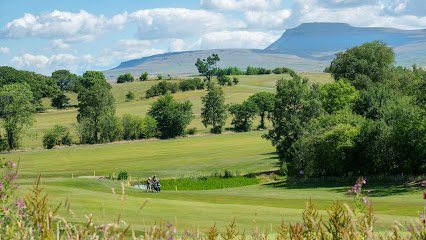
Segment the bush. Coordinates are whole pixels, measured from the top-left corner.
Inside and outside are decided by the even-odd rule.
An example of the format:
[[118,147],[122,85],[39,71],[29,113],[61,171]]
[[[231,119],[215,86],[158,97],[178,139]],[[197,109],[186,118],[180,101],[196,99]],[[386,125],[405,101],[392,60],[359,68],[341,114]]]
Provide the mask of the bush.
[[197,129],[195,126],[194,128],[190,128],[186,130],[186,134],[190,135],[194,135],[196,133]]
[[123,127],[123,139],[126,140],[134,140],[151,138],[155,136],[157,132],[157,125],[156,121],[152,118],[148,116],[144,118],[141,118],[141,117],[128,114],[124,114],[122,118],[121,119],[121,123]]
[[43,137],[43,144],[44,148],[49,149],[53,148],[56,145],[62,144],[65,145],[71,145],[72,143],[72,138],[71,138],[69,130],[65,127],[63,126],[55,125],[53,129],[46,132],[44,136]]
[[129,100],[133,100],[135,98],[135,94],[131,91],[129,91],[126,95],[126,99]]
[[158,80],[162,80],[163,76],[160,74],[158,74],[157,77]]
[[237,77],[233,77],[233,81],[234,85],[237,85],[239,83],[239,79]]
[[145,96],[146,98],[150,98],[156,96],[164,95],[168,92],[175,93],[178,91],[179,91],[179,87],[177,83],[170,83],[165,80],[164,80],[153,86],[151,88],[147,90]]
[[191,78],[193,79],[188,79],[180,81],[179,84],[179,89],[182,91],[186,91],[200,89],[204,89],[204,84],[201,80],[200,78]]
[[121,83],[132,82],[134,81],[134,77],[129,73],[121,75],[117,78],[117,83]]
[[117,176],[117,180],[127,180],[129,175],[127,171],[126,170],[123,170],[119,171]]

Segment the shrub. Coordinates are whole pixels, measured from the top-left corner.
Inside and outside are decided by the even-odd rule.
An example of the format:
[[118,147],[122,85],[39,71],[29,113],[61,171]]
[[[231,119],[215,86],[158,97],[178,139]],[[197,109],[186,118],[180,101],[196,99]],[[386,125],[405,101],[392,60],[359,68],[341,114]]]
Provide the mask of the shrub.
[[194,128],[190,128],[186,130],[186,134],[190,135],[194,135],[196,133],[197,129],[195,126]]
[[180,81],[179,84],[179,89],[182,91],[186,91],[200,89],[204,89],[204,84],[201,80],[200,78],[191,78],[193,79],[188,79]]
[[163,76],[160,74],[158,74],[157,77],[158,80],[162,80]]
[[65,127],[63,126],[55,125],[53,129],[46,132],[44,136],[43,137],[43,144],[44,148],[50,149],[57,145],[61,144],[66,145],[71,145],[72,143],[72,138],[71,138],[69,130]]
[[134,81],[134,77],[129,73],[125,73],[127,74],[120,75],[117,79],[117,83],[121,83],[132,82]]
[[120,180],[127,180],[129,175],[128,176],[128,172],[126,170],[122,170],[118,172],[117,179]]
[[126,99],[129,100],[133,100],[135,98],[135,94],[131,91],[129,91],[126,95]]
[[234,85],[237,85],[239,83],[239,79],[237,77],[233,77],[233,81]]
[[133,140],[151,138],[155,136],[157,132],[157,125],[156,120],[148,116],[144,118],[143,118],[129,114],[124,114],[122,118],[121,119],[121,123],[123,127],[123,139],[126,140]]

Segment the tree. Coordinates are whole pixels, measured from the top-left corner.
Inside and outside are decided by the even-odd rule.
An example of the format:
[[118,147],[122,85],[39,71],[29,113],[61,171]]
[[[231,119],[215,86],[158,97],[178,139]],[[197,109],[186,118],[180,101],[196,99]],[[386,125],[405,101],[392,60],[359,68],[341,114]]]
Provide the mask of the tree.
[[201,75],[206,77],[207,81],[210,81],[212,76],[214,75],[215,70],[213,67],[220,59],[217,54],[212,54],[212,56],[207,57],[207,59],[200,60],[198,57],[196,64],[195,62],[195,64],[200,74]]
[[230,113],[234,116],[232,123],[235,127],[236,132],[237,131],[241,131],[246,132],[251,130],[252,122],[253,118],[255,117],[257,112],[259,111],[256,104],[254,102],[250,101],[245,101],[241,104],[236,104],[232,105],[229,109]]
[[162,80],[163,76],[160,74],[158,74],[157,77],[158,80]]
[[6,132],[7,140],[9,149],[14,149],[19,148],[20,136],[26,127],[31,126],[34,121],[34,113],[33,96],[29,86],[25,83],[13,83],[15,84],[5,85],[0,88],[0,119],[2,119],[2,125]]
[[346,83],[343,79],[341,79],[333,83],[329,83],[321,86],[321,99],[324,109],[330,114],[342,109],[356,100],[358,96],[358,91],[350,83]]
[[58,87],[55,80],[53,78],[32,72],[26,71],[17,70],[11,67],[3,66],[0,69],[0,87],[10,84],[17,83],[26,83],[30,87],[33,96],[32,100],[35,107],[42,107],[41,99],[47,97],[51,98],[57,95],[59,91]]
[[79,94],[79,107],[77,119],[79,123],[84,123],[85,131],[83,138],[82,136],[83,143],[99,143],[105,140],[100,138],[101,128],[103,123],[107,122],[111,122],[114,117],[115,113],[115,101],[113,96],[108,85],[104,84],[99,81],[92,86],[88,89]]
[[58,70],[52,73],[52,78],[55,80],[58,87],[60,91],[56,96],[52,98],[52,102],[51,105],[60,109],[64,107],[64,105],[69,103],[70,98],[65,95],[65,92],[70,91],[74,91],[75,89],[76,82],[78,78],[76,74],[72,74],[67,70]]
[[205,127],[212,125],[211,132],[217,134],[221,133],[226,121],[227,117],[227,108],[225,104],[225,100],[224,93],[221,87],[217,87],[212,85],[209,90],[207,94],[202,98],[202,102],[203,106],[201,110],[201,117],[203,118],[202,122]]
[[134,77],[129,73],[125,73],[127,74],[120,75],[117,79],[117,83],[121,83],[132,82],[134,81]]
[[344,52],[340,52],[336,54],[336,58],[331,63],[329,69],[335,80],[339,80],[341,78],[345,78],[351,81],[355,81],[358,75],[365,75],[374,83],[383,81],[386,77],[388,71],[391,67],[394,61],[394,51],[382,41],[374,41],[369,43],[368,43],[348,49]]
[[186,128],[193,119],[192,112],[192,103],[189,101],[182,102],[182,103],[175,101],[171,95],[167,93],[167,94],[161,97],[156,101],[155,101],[150,109],[147,114],[156,120],[157,124],[158,131],[160,135],[160,138],[173,138],[179,136],[184,136]]
[[72,139],[69,131],[66,127],[57,125],[56,124],[52,130],[47,131],[43,137],[43,144],[44,148],[50,149],[54,147],[56,145],[71,145],[72,143]]
[[148,72],[144,72],[143,75],[142,73],[139,79],[140,81],[144,81],[148,80]]
[[272,112],[274,108],[275,94],[271,93],[263,92],[259,92],[249,97],[248,101],[254,102],[253,103],[257,106],[258,112],[261,118],[261,121],[259,126],[257,127],[260,129],[265,129],[265,124],[264,120],[266,115],[272,113]]
[[300,76],[294,73],[293,79],[287,80],[282,79],[277,82],[277,92],[275,100],[273,114],[271,118],[274,128],[267,133],[264,137],[272,142],[278,152],[281,164],[285,163],[289,156],[289,151],[294,143],[300,138],[306,125],[310,122],[310,120],[317,117],[323,113],[319,99],[319,90],[317,85],[310,85],[307,79],[302,80]]
[[104,85],[108,88],[111,89],[111,85],[107,82],[103,73],[98,71],[87,71],[80,77],[78,77],[76,84],[75,92],[77,93],[81,93],[81,92],[90,88],[97,83]]

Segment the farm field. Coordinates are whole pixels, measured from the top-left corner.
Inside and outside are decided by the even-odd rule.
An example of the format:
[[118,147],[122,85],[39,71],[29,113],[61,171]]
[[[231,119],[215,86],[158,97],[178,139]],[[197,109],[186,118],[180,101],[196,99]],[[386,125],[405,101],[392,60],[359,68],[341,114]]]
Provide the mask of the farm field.
[[[145,99],[145,91],[158,82],[157,80],[149,80],[151,81],[125,83],[123,84],[114,84],[111,90],[116,101],[116,110],[118,117],[126,113],[143,117],[149,109],[151,105],[157,98]],[[44,99],[43,104],[47,110],[42,113],[37,113],[35,117],[36,122],[27,132],[22,141],[22,149],[42,149],[42,138],[45,131],[51,129],[57,124],[70,127],[76,122],[77,108],[71,108],[64,110],[58,110],[50,108],[50,99]],[[288,74],[271,74],[267,75],[245,75],[237,76],[240,82],[239,85],[230,87],[223,87],[227,104],[236,103],[241,103],[249,97],[257,92],[268,91],[272,92],[275,91],[275,86],[278,79],[285,78],[289,78]],[[209,133],[209,130],[202,125],[200,116],[201,110],[201,97],[205,95],[207,91],[190,91],[188,92],[179,92],[172,95],[176,100],[181,101],[190,100],[193,105],[194,118],[188,128],[196,127],[199,134]],[[325,73],[303,73],[300,75],[308,77],[313,82],[323,83],[332,82],[331,74]],[[78,103],[76,94],[67,94],[70,98],[70,105],[77,105]],[[135,95],[135,100],[127,102],[125,95],[131,90]],[[226,128],[230,128],[232,119],[230,116],[227,120]],[[255,120],[254,126],[259,125],[259,120]],[[175,79],[170,82],[178,82],[181,78]]]
[[[179,231],[205,231],[215,223],[222,232],[235,216],[238,230],[250,231],[258,227],[261,232],[273,233],[276,226],[280,225],[282,216],[286,222],[302,221],[301,214],[310,198],[324,216],[335,199],[348,204],[351,199],[346,193],[353,183],[341,183],[335,180],[312,183],[292,183],[281,177],[275,180],[262,181],[258,184],[234,188],[191,191],[174,190],[161,192],[157,194],[127,186],[127,181],[123,181],[125,198],[122,198],[122,187],[120,181],[92,179],[88,176],[106,176],[113,171],[127,170],[133,179],[138,178],[142,179],[155,174],[161,179],[178,178],[185,176],[208,176],[213,173],[227,170],[234,171],[238,170],[241,174],[269,172],[277,170],[274,149],[269,142],[261,138],[262,132],[233,134],[120,144],[112,144],[5,154],[6,159],[14,161],[20,160],[19,173],[19,182],[23,190],[20,194],[24,195],[26,190],[33,182],[40,171],[43,175],[42,185],[49,194],[50,203],[53,205],[70,200],[70,208],[74,214],[69,213],[62,207],[59,214],[72,222],[84,223],[88,214],[93,214],[95,223],[100,224],[115,221],[119,218],[127,223],[131,223],[134,230],[139,231],[161,220],[174,224]],[[408,223],[419,217],[422,206],[422,195],[419,188],[381,182],[377,183],[367,178],[366,190],[371,190],[369,199],[373,200],[378,221],[376,228],[381,231],[386,230],[396,220],[403,224]]]

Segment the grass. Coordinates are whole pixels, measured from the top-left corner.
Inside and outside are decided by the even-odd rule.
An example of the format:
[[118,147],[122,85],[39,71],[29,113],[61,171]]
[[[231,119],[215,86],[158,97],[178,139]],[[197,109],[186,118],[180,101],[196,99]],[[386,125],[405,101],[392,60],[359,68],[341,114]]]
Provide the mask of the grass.
[[185,178],[173,179],[161,180],[161,189],[164,190],[209,190],[214,189],[233,188],[251,185],[259,184],[260,180],[256,178],[252,178],[240,176],[241,177],[226,178],[214,177],[210,177],[203,179],[195,179]]
[[[274,149],[268,142],[261,138],[262,132],[247,133],[177,139],[173,140],[115,144],[16,153],[4,155],[8,160],[20,161],[19,182],[23,190],[20,194],[24,196],[26,188],[33,183],[38,171],[43,173],[43,186],[48,193],[52,206],[69,198],[75,216],[71,216],[65,209],[61,208],[59,214],[73,222],[85,222],[85,215],[92,213],[97,224],[116,221],[119,215],[122,220],[132,224],[132,228],[139,231],[161,219],[177,224],[178,230],[199,229],[204,231],[215,223],[223,230],[236,216],[238,230],[249,230],[259,227],[261,231],[271,232],[271,224],[274,228],[280,223],[282,214],[287,222],[301,221],[301,213],[310,198],[324,216],[335,199],[348,204],[351,200],[345,192],[352,186],[353,182],[337,178],[324,179],[323,181],[296,181],[283,178],[267,183],[258,183],[242,186],[225,186],[221,189],[197,190],[195,184],[186,189],[178,185],[177,191],[172,184],[171,190],[164,190],[167,183],[175,181],[166,179],[194,176],[207,176],[228,169],[242,173],[259,173],[257,175],[277,170]],[[423,205],[421,189],[414,184],[410,187],[397,181],[387,183],[385,179],[367,178],[366,190],[372,190],[369,199],[373,200],[379,221],[375,227],[384,232],[396,219],[402,223],[408,223],[420,215]],[[161,193],[147,193],[143,190],[129,186],[127,181],[102,180],[77,177],[82,176],[101,176],[119,170],[127,170],[134,181],[137,177],[141,180],[156,174],[163,186]],[[125,199],[121,195],[121,182],[125,185]],[[218,185],[228,181],[233,185],[232,180],[220,179]],[[147,201],[142,210],[139,208]],[[115,191],[115,195],[111,192],[112,187]]]

